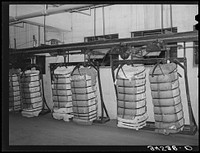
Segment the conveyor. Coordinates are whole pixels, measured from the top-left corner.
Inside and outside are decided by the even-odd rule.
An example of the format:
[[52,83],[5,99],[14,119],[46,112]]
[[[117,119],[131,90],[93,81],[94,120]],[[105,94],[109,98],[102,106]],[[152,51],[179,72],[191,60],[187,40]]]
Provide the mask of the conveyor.
[[162,34],[155,36],[148,36],[133,38],[127,38],[111,40],[99,41],[92,42],[74,43],[66,44],[51,46],[42,46],[29,48],[19,49],[10,49],[9,52],[10,55],[22,55],[31,56],[35,54],[51,53],[64,54],[64,55],[68,54],[68,50],[70,55],[71,54],[78,54],[83,53],[89,50],[101,48],[108,48],[119,47],[122,43],[125,44],[132,46],[141,45],[147,45],[147,44],[156,40],[163,41],[166,43],[175,42],[189,42],[198,41],[198,35],[197,31],[191,31],[189,32],[176,33],[168,34]]
[[[43,46],[31,48],[19,49],[9,49],[10,61],[12,64],[13,59],[18,58],[23,58],[35,56],[35,54],[41,54],[48,53],[52,54],[66,56],[64,55],[75,54],[86,54],[88,51],[92,53],[92,49],[97,49],[110,48],[112,54],[119,54],[119,52],[112,52],[115,48],[119,48],[122,44],[124,44],[128,46],[147,45],[152,42],[156,40],[163,41],[166,43],[175,42],[179,43],[180,42],[189,42],[198,41],[198,35],[197,31],[191,31],[187,32],[167,34],[162,34],[155,36],[148,36],[133,38],[126,38],[122,39],[110,40],[91,42],[75,43],[59,45],[51,46]],[[188,103],[189,117],[190,121],[190,125],[186,125],[182,133],[187,134],[195,134],[197,130],[196,122],[195,122],[192,110],[191,105],[187,75],[187,61],[186,57],[182,58],[169,58],[167,55],[167,58],[158,58],[144,59],[124,60],[118,61],[120,60],[113,60],[113,62],[111,57],[111,65],[112,71],[114,74],[114,69],[118,67],[119,64],[144,64],[142,63],[148,64],[152,64],[152,65],[156,64],[161,61],[165,63],[167,59],[168,60],[169,60],[176,63],[181,66],[184,70],[186,90],[187,97]],[[149,124],[144,128],[150,130],[154,129],[154,127],[153,123],[149,122]],[[80,64],[80,62],[76,63],[71,63],[75,65]],[[185,64],[184,65],[180,64],[181,62]],[[102,116],[101,120],[102,118],[103,120],[103,114]]]

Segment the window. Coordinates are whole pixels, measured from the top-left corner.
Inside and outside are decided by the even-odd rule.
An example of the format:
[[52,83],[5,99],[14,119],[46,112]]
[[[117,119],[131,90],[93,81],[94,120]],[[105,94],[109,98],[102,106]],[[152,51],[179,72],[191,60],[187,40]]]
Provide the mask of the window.
[[118,34],[111,34],[107,35],[103,35],[97,36],[86,37],[84,38],[84,42],[91,42],[105,40],[118,39]]
[[[140,37],[152,35],[157,35],[162,34],[162,30],[160,29],[155,29],[153,30],[149,30],[141,31],[131,32],[131,36],[132,38],[135,37]],[[177,27],[172,27],[174,28],[164,28],[163,30],[163,34],[172,33],[170,32],[174,33],[177,33]],[[170,57],[177,57],[177,47],[170,47]],[[165,52],[160,52],[160,54],[158,55],[152,55],[144,58],[156,58],[154,57],[160,58],[165,57]],[[173,43],[169,43],[166,45],[177,45],[177,43],[175,42],[171,42]],[[136,47],[143,47],[141,46],[133,46]]]

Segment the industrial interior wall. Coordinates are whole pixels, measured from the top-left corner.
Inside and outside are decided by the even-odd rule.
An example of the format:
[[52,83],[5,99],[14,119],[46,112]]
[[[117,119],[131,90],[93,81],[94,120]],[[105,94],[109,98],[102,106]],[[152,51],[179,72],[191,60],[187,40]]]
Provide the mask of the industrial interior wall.
[[[150,30],[157,29],[161,29],[161,5],[116,5],[112,6],[104,7],[105,13],[105,34],[111,34],[118,33],[120,38],[124,38],[131,37],[131,32],[136,31]],[[94,11],[92,10],[91,16],[87,16],[82,14],[75,13],[71,14],[72,24],[72,31],[68,33],[65,37],[66,38],[65,42],[73,43],[74,42],[83,42],[85,37],[90,36],[94,36]],[[198,5],[172,5],[173,28],[177,26],[178,32],[193,31],[193,26],[197,23],[195,20],[195,16],[198,12]],[[190,92],[191,99],[193,112],[198,125],[199,125],[198,120],[198,98],[198,69],[197,65],[194,65],[193,52],[193,48],[187,49],[186,54],[188,66],[188,72]],[[109,114],[112,119],[116,119],[117,109],[117,104],[115,95],[114,86],[112,81],[107,79],[111,77],[111,71],[110,67],[102,67],[101,72],[103,93],[105,104],[108,110]],[[189,122],[188,111],[186,94],[185,92],[184,77],[180,79],[181,98],[182,97],[185,120],[186,124],[190,123]],[[147,93],[147,105],[149,117],[148,121],[154,121],[153,112],[153,108],[151,94],[150,90],[148,76],[147,79]],[[96,11],[96,35],[103,35],[102,13],[102,9],[98,8]],[[170,20],[170,5],[163,5],[163,28],[170,28],[171,25]],[[178,57],[183,57],[183,49],[178,49]],[[146,68],[147,77],[150,68],[148,65]],[[179,70],[182,76],[184,76],[183,71],[179,66]],[[193,45],[192,43],[186,43],[187,47]],[[109,83],[109,88],[107,88]]]
[[[31,23],[24,23],[22,22],[15,24],[9,26],[9,47],[14,49],[15,45],[14,38],[16,41],[16,49],[33,47],[33,35],[34,35],[37,42],[36,46],[38,46],[42,44],[44,44],[44,28],[42,25],[44,24],[44,17],[35,17],[37,18],[25,19],[28,21],[39,23],[41,26],[35,25]],[[28,14],[33,12],[40,11],[44,9],[41,5],[31,5],[10,5],[9,8],[9,16],[14,16],[12,17],[23,15],[26,13]],[[60,31],[46,27],[46,40],[55,39],[57,39],[63,41],[63,35]],[[46,19],[46,25],[50,25],[49,24],[50,21],[52,24],[52,20],[53,18],[55,24],[55,16],[54,18],[47,16]]]
[[15,42],[14,42],[16,39],[16,47],[17,49],[22,48],[34,47],[33,46],[33,35],[35,35],[36,40],[38,37],[38,28],[36,26],[23,23],[20,23],[15,25],[9,26],[9,37],[10,41],[9,39],[10,45],[9,43],[10,47],[9,45],[10,48],[15,48]]
[[[161,4],[153,5],[138,5],[134,4],[132,5],[114,5],[108,6],[104,8],[105,14],[104,12],[105,20],[105,34],[113,34],[118,33],[120,38],[126,38],[131,37],[131,32],[136,31],[150,30],[157,29],[161,29]],[[78,13],[66,14],[66,15],[70,20],[71,26],[71,30],[65,36],[65,43],[82,42],[84,41],[84,37],[92,36],[97,35],[103,35],[103,27],[102,8],[96,8],[96,21],[94,21],[94,14],[94,9],[91,10],[91,16],[86,15]],[[193,30],[193,26],[197,23],[194,18],[197,13],[198,15],[198,5],[181,5],[174,4],[172,7],[172,17],[173,19],[172,26],[178,28],[178,32],[189,31]],[[163,5],[163,28],[170,28],[171,25],[170,20],[170,5]],[[85,10],[84,13],[88,13],[88,10]],[[94,22],[97,24],[94,27]]]
[[[199,78],[198,65],[194,63],[194,50],[191,48],[187,48],[186,50],[187,66],[188,74],[187,72],[188,77],[190,94],[191,103],[194,115],[196,121],[198,126],[199,126],[199,93]],[[178,67],[178,69],[179,73],[184,77],[179,79],[179,80],[181,92],[181,96],[183,103],[184,116],[186,117],[186,124],[188,120],[188,113],[187,100],[185,88],[184,76],[184,72],[182,68]],[[183,57],[183,49],[178,51],[178,57]],[[193,46],[193,42],[188,42],[187,44],[186,42],[186,47],[189,46]]]
[[[43,28],[44,22],[44,16],[40,16],[42,17],[38,17],[25,19],[25,21],[29,21],[32,23],[20,23],[9,26],[9,34],[10,48],[14,48],[15,47],[14,43],[14,39],[16,39],[16,45],[17,49],[31,47],[33,47],[33,36],[34,34],[37,41],[37,46],[41,44],[44,44],[44,26]],[[71,30],[71,22],[69,22],[69,17],[68,17],[70,13],[66,13],[56,14],[48,16],[45,17],[46,31],[46,40],[55,39],[57,39],[63,42],[64,40],[64,35],[66,35],[66,32]],[[36,12],[40,12],[44,11],[45,7],[45,5],[41,5],[31,4],[30,5],[26,4],[17,4],[13,5],[9,5],[9,16],[14,17],[15,17]],[[51,6],[48,6],[48,9],[52,9]],[[47,26],[55,27],[56,28],[51,28]],[[46,44],[50,44],[48,41]]]
[[[36,45],[36,47],[42,45],[40,44],[44,44],[44,27],[42,27],[38,28],[38,26],[25,23],[21,23],[17,24],[14,25],[10,26],[9,27],[9,43],[10,41],[9,47],[11,48],[15,48],[15,44],[14,39],[16,39],[16,47],[17,49],[33,47],[34,43],[33,42],[33,35],[34,35],[37,42]],[[50,42],[47,40],[53,39],[57,39],[63,41],[63,36],[61,32],[49,29],[46,29],[46,42],[47,46],[49,44],[50,46]]]

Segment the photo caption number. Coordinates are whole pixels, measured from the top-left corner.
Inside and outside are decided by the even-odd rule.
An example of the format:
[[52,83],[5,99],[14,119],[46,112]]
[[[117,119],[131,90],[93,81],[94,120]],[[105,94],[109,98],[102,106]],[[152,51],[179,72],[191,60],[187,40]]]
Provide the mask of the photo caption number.
[[[148,146],[146,147],[152,151],[178,151],[178,148],[174,145],[171,146],[171,148],[168,144],[167,146]],[[191,147],[189,146],[185,146],[185,149],[190,150],[191,150]]]
[[151,151],[155,151],[155,150],[153,146],[147,146],[147,149],[148,147]]
[[166,148],[164,146],[160,146],[161,151],[166,151],[168,151],[164,149]]
[[170,146],[165,146],[165,148],[169,151],[171,151],[172,150]]
[[157,146],[155,146],[155,150],[157,151],[161,151],[159,147]]
[[[170,145],[164,146],[149,146],[151,145],[148,146],[146,147],[152,151],[178,151],[178,148],[180,149],[181,147],[177,147],[176,145],[168,146]],[[187,151],[192,151],[193,149],[191,146],[187,145],[183,147],[185,148],[184,149]]]
[[177,151],[178,150],[176,146],[174,145],[172,145],[172,149],[175,151]]
[[186,149],[184,150],[190,151],[194,149],[190,146],[188,145],[187,145],[183,147]]

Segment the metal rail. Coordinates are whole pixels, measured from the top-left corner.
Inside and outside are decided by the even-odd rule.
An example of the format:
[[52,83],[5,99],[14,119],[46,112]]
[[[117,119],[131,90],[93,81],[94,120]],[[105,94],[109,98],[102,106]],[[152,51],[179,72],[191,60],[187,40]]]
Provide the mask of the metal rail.
[[107,40],[91,42],[76,43],[64,44],[52,46],[43,46],[31,48],[17,49],[10,49],[9,52],[10,55],[15,54],[13,55],[20,54],[33,54],[50,53],[58,51],[61,52],[80,50],[82,51],[85,50],[92,49],[105,48],[109,48],[119,46],[123,43],[129,45],[135,46],[136,45],[145,45],[149,43],[150,42],[157,40],[162,40],[167,43],[174,42],[189,42],[198,41],[198,33],[195,31],[191,31],[189,32],[176,33],[168,34],[161,34],[157,36],[148,36],[132,38],[119,39],[113,40]]

